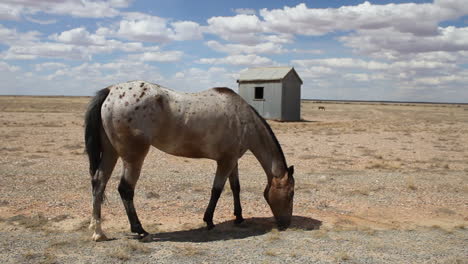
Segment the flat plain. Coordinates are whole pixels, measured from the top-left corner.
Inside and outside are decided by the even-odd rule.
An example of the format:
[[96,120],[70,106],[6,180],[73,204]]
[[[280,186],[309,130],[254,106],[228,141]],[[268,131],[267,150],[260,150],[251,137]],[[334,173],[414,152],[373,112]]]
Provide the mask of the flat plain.
[[239,164],[242,202],[245,222],[239,226],[234,225],[232,194],[227,184],[215,212],[215,230],[205,230],[202,217],[209,200],[215,165],[214,161],[170,156],[153,148],[148,155],[136,190],[135,204],[143,225],[151,234],[145,241],[139,241],[130,234],[126,215],[117,190],[121,169],[120,160],[107,186],[107,200],[103,207],[103,229],[111,240],[97,243],[91,241],[91,232],[87,229],[91,211],[91,190],[87,159],[84,154],[83,117],[89,97],[44,97],[0,96],[0,259],[2,263],[112,263],[119,262],[142,263],[296,263],[468,263],[468,105],[391,103],[355,103],[303,101],[301,122],[284,122],[268,121],[282,146],[288,165],[294,165],[296,184],[293,221],[289,229],[281,232],[276,229],[269,209],[263,198],[266,176],[252,154],[248,151]]

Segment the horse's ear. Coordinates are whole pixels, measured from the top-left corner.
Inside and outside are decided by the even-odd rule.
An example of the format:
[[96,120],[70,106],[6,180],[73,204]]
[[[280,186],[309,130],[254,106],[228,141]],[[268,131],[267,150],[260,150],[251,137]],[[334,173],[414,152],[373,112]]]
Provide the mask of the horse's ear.
[[290,166],[288,169],[289,176],[292,176],[294,173],[294,166]]

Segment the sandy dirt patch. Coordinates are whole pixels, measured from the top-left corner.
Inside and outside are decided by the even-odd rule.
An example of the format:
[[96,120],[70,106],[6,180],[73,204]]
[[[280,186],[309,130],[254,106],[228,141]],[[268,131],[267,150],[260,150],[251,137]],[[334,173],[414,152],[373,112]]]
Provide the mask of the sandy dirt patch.
[[[283,232],[276,231],[271,213],[262,195],[267,178],[253,155],[248,152],[239,162],[242,204],[246,222],[239,226],[234,225],[232,194],[227,185],[215,212],[215,230],[206,231],[202,220],[204,209],[208,203],[216,162],[175,157],[152,148],[147,158],[136,191],[135,203],[143,225],[152,235],[145,241],[135,240],[129,232],[129,226],[117,190],[121,168],[119,163],[107,187],[107,201],[103,207],[104,229],[112,240],[101,243],[91,242],[91,233],[87,228],[91,207],[91,196],[87,159],[83,152],[83,116],[89,97],[12,97],[2,96],[0,100],[0,215],[0,258],[3,263],[112,263],[119,262],[150,263],[202,263],[221,262],[282,263],[286,262],[305,263],[465,263],[468,256],[468,105],[430,105],[302,102],[302,122],[285,123],[269,121],[283,148],[288,164],[295,166],[296,191],[293,223],[291,228]],[[326,106],[326,111],[318,110],[318,106]]]

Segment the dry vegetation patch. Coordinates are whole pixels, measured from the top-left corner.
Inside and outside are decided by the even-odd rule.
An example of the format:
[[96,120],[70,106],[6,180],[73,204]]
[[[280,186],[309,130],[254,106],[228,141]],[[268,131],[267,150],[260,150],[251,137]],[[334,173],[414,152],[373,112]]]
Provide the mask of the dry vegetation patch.
[[[103,206],[103,227],[114,240],[99,244],[91,243],[88,229],[91,197],[87,158],[83,153],[83,114],[89,98],[46,97],[0,97],[0,172],[2,179],[0,204],[2,239],[0,258],[12,261],[6,263],[120,262],[139,263],[152,259],[162,263],[207,262],[215,258],[221,262],[233,260],[241,263],[270,261],[303,263],[310,261],[387,263],[390,258],[396,263],[450,262],[457,263],[465,253],[467,220],[466,197],[468,193],[468,111],[449,105],[344,104],[322,102],[327,111],[318,111],[315,102],[302,102],[302,117],[308,121],[292,123],[269,121],[283,148],[288,165],[295,165],[296,188],[293,227],[282,233],[275,229],[271,211],[262,197],[267,178],[253,155],[249,151],[239,162],[242,207],[246,221],[240,226],[234,226],[232,195],[228,183],[215,212],[216,229],[204,232],[203,214],[208,202],[215,169],[215,162],[172,157],[156,150],[150,150],[135,192],[135,205],[142,223],[155,239],[143,243],[128,239],[129,227],[117,188],[122,167],[120,161],[107,187],[107,201]],[[286,248],[295,250],[278,251]]]

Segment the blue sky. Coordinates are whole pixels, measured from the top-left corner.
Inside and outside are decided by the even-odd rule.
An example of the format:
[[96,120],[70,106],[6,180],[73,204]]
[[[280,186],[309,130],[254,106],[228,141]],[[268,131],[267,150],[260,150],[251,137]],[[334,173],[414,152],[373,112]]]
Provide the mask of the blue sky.
[[302,98],[331,99],[426,101],[468,103],[468,6],[464,0],[406,1],[345,1],[341,0],[313,1],[276,1],[268,0],[208,1],[66,0],[5,0],[0,3],[0,94],[67,95],[90,95],[99,89],[118,82],[140,79],[160,84],[176,90],[194,92],[217,86],[226,86],[237,90],[236,79],[241,72],[251,67],[280,66],[293,66],[304,81]]

